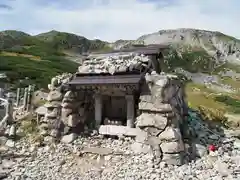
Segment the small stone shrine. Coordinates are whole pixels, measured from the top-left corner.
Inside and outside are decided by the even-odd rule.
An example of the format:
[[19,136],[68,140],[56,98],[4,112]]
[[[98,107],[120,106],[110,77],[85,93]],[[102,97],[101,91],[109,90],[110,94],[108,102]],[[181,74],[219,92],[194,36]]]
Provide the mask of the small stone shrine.
[[183,158],[184,146],[182,140],[182,126],[186,109],[186,104],[184,100],[184,88],[177,76],[169,75],[161,73],[161,64],[164,58],[162,52],[168,46],[151,45],[146,46],[134,46],[131,48],[104,54],[91,54],[85,60],[74,75],[70,74],[66,74],[53,78],[49,86],[50,92],[47,99],[48,103],[44,105],[47,107],[47,112],[41,122],[41,127],[48,131],[50,135],[56,138],[72,134],[76,134],[85,129],[90,129],[95,128],[101,135],[120,136],[130,136],[135,137],[136,141],[133,147],[136,152],[143,153],[147,153],[151,151],[154,154],[156,163],[164,161],[170,164],[183,164]]

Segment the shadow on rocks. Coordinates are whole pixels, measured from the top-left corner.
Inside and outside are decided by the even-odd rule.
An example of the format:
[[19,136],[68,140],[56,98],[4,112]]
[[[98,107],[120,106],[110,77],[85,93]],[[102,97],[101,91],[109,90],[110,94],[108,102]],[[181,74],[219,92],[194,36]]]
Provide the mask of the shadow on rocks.
[[197,158],[197,157],[201,157],[205,156],[208,152],[208,149],[209,145],[213,145],[217,147],[220,147],[222,143],[222,139],[225,137],[224,130],[227,126],[220,121],[213,121],[208,118],[207,117],[203,112],[199,111],[189,108],[188,111],[188,116],[186,117],[183,134],[184,140],[186,147],[187,155],[189,160],[193,160]]

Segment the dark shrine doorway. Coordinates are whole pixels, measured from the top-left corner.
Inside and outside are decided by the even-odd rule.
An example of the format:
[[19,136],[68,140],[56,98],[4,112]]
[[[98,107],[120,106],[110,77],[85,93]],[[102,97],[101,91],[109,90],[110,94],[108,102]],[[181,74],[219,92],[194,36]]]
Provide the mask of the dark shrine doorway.
[[103,117],[102,117],[104,125],[105,124],[120,125],[124,125],[126,124],[127,114],[127,107],[126,100],[124,96],[114,96],[104,95],[103,98]]

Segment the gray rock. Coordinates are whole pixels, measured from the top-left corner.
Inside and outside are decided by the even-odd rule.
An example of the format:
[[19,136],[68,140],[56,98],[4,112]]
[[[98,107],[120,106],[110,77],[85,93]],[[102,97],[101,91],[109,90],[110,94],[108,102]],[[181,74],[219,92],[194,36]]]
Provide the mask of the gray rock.
[[183,164],[183,158],[181,154],[180,153],[178,154],[163,154],[163,158],[162,161],[167,163],[169,165],[178,165],[178,166]]
[[53,138],[55,137],[47,136],[45,137],[44,138],[44,142],[47,143],[53,143],[55,139]]
[[157,127],[159,129],[163,129],[161,130],[165,129],[166,126],[168,121],[167,118],[157,114],[143,113],[141,115],[137,117],[137,124],[136,122],[137,127],[141,127],[139,128],[146,127]]
[[148,144],[152,146],[159,146],[157,145],[161,144],[162,140],[157,137],[153,136],[149,136],[147,139],[146,144]]
[[74,93],[71,91],[67,91],[64,96],[64,98],[70,98],[70,99],[74,98]]
[[51,136],[55,138],[58,137],[59,131],[56,129],[52,129],[50,133],[50,137]]
[[177,141],[181,140],[182,137],[179,129],[171,127],[167,127],[158,137],[159,137],[159,139],[166,141]]
[[71,108],[65,109],[67,108],[62,108],[61,112],[61,116],[65,118],[71,114],[72,113],[72,109]]
[[50,93],[48,95],[47,100],[51,102],[52,101],[61,101],[63,96],[61,92],[54,90],[55,91],[50,91]]
[[54,87],[58,85],[58,79],[59,78],[55,77],[51,79],[51,85]]
[[219,136],[214,134],[213,134],[209,136],[209,139],[216,140],[220,139],[219,138]]
[[229,175],[230,173],[231,175],[231,171],[228,167],[230,166],[228,164],[223,162],[218,161],[215,163],[215,167],[216,169],[221,175],[225,177]]
[[50,118],[56,118],[58,116],[59,112],[60,111],[56,108],[54,108],[53,111],[46,114],[45,117]]
[[15,147],[15,142],[12,140],[10,139],[6,141],[5,145],[11,148]]
[[4,145],[7,141],[8,140],[7,137],[3,136],[1,136],[0,139],[0,145]]
[[163,87],[167,84],[168,80],[166,77],[163,77],[163,78],[156,81],[156,85],[162,87]]
[[133,144],[132,144],[131,148],[136,154],[143,153],[147,153],[151,152],[151,146],[149,145],[144,144],[136,142]]
[[70,143],[74,141],[77,137],[77,134],[73,133],[72,133],[68,135],[64,135],[61,140],[61,142],[66,143]]
[[196,151],[196,155],[200,157],[202,157],[206,155],[207,155],[208,151],[206,147],[200,144],[194,144]]
[[40,135],[44,136],[48,135],[48,131],[43,129],[40,130]]
[[4,133],[7,137],[9,134],[10,129],[11,128],[7,127]]
[[184,147],[183,143],[179,142],[163,142],[160,146],[162,150],[163,153],[179,153],[184,151]]
[[148,139],[148,132],[141,130],[136,134],[136,136],[135,141],[141,143],[146,143],[146,142]]
[[51,101],[53,102],[48,102],[43,105],[47,108],[57,108],[61,106],[61,102],[57,101]]
[[233,145],[235,149],[239,149],[240,151],[240,140],[235,140],[233,144]]

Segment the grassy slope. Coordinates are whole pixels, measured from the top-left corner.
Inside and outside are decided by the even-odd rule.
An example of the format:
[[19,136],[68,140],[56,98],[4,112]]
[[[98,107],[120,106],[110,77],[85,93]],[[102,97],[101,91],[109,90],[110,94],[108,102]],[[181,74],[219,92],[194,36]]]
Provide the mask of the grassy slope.
[[101,50],[107,47],[105,42],[98,40],[94,40],[92,41],[82,37],[71,34],[65,33],[61,33],[54,31],[36,36],[31,36],[25,33],[17,31],[4,31],[0,33],[0,72],[6,72],[8,77],[8,82],[17,85],[19,84],[19,80],[27,77],[30,79],[30,83],[35,83],[39,87],[46,87],[49,82],[50,78],[60,73],[67,72],[76,72],[78,65],[77,63],[67,60],[64,53],[61,53],[65,50],[80,52],[84,51]]
[[[166,58],[163,64],[163,70],[166,71],[172,72],[176,67],[180,67],[188,71],[193,73],[200,72],[217,75],[219,71],[229,70],[233,70],[236,72],[240,73],[240,66],[231,64],[225,64],[217,68],[214,68],[217,66],[216,62],[204,49],[192,47],[185,47],[182,45],[180,46],[174,46],[164,53]],[[211,118],[214,119],[218,117],[217,119],[223,119],[222,115],[226,113],[235,114],[240,114],[240,92],[232,93],[222,93],[216,92],[210,89],[203,85],[196,84],[192,82],[188,82],[186,85],[186,89],[187,99],[190,106],[195,109],[200,109],[202,108],[210,110],[213,115]],[[222,84],[229,85],[235,88],[240,90],[240,84],[238,79],[234,79],[227,77],[222,77],[218,76]],[[228,37],[220,33],[221,38],[228,40],[235,40],[234,38]]]

